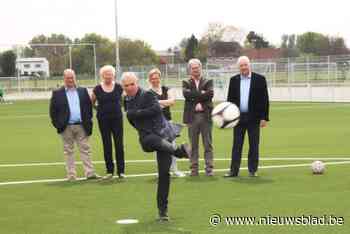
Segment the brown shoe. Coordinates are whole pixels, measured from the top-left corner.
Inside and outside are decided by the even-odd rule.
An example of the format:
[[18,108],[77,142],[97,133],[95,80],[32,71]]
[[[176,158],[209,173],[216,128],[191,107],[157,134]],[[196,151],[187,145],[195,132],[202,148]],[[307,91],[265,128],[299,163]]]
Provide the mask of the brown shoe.
[[87,177],[86,179],[88,180],[92,180],[101,179],[102,177],[97,174],[93,174],[93,175]]
[[72,182],[77,181],[77,177],[73,176],[69,176],[68,178],[67,176],[67,181]]

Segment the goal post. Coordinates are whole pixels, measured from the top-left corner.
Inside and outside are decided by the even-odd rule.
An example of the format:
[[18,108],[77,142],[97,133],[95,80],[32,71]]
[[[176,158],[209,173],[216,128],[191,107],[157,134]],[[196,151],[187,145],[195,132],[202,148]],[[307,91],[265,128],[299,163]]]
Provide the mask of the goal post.
[[4,85],[4,89],[8,89],[11,92],[32,92],[49,91],[62,85],[62,77],[64,69],[71,68],[75,70],[78,83],[86,87],[92,87],[98,83],[97,69],[96,46],[94,43],[34,43],[32,44],[0,44],[0,53],[8,52],[13,54],[12,59],[8,61],[7,66],[11,68],[9,72],[1,71],[0,76],[1,83]]

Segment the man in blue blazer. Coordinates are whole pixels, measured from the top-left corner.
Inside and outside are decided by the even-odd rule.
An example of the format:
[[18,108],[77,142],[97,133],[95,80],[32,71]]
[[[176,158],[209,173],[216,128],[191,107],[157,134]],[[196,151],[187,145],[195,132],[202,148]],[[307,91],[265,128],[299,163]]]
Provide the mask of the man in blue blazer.
[[238,176],[240,168],[242,151],[244,141],[245,133],[248,132],[249,141],[248,164],[249,175],[252,177],[256,177],[258,168],[259,158],[259,151],[260,129],[266,127],[269,120],[269,101],[267,85],[265,77],[251,71],[251,66],[249,58],[245,56],[243,56],[238,59],[238,65],[241,73],[232,77],[230,81],[227,101],[235,104],[239,107],[241,114],[239,124],[234,129],[234,139],[231,158],[232,156],[230,171],[224,177],[234,177]]
[[95,172],[91,159],[91,149],[88,141],[89,137],[92,133],[92,126],[93,128],[92,119],[93,115],[90,97],[86,88],[78,87],[76,85],[75,71],[67,68],[64,72],[64,86],[52,92],[52,96],[50,102],[50,116],[52,124],[56,129],[57,133],[61,135],[63,141],[67,175],[68,180],[73,181],[77,179],[77,175],[75,166],[74,151],[74,144],[76,143],[79,147],[81,159],[82,160],[86,178],[89,179],[96,179],[100,177]]

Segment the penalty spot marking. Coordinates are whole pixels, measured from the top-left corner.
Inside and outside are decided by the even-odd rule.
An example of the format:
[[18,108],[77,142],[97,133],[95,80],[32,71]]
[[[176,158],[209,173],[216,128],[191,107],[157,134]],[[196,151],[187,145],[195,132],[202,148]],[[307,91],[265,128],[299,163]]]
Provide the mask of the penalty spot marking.
[[120,219],[122,220],[117,220],[116,223],[119,224],[124,225],[131,224],[135,224],[140,222],[136,219]]

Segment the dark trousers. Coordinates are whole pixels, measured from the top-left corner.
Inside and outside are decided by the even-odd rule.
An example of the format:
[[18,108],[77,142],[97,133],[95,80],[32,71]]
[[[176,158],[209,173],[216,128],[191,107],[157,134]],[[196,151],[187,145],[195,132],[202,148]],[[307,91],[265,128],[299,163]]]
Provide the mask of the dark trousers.
[[165,152],[171,155],[173,155],[176,149],[176,146],[170,141],[160,136],[151,133],[140,137],[140,141],[142,148],[145,152],[156,152],[154,151],[161,152]]
[[107,173],[114,174],[114,166],[112,154],[112,136],[114,142],[115,150],[115,154],[117,165],[117,173],[120,174],[125,172],[124,148],[123,139],[123,118],[105,118],[103,119],[98,119],[99,128],[102,138],[104,153],[104,157]]
[[241,116],[241,120],[239,124],[234,128],[234,139],[232,151],[231,169],[231,173],[235,175],[239,174],[240,167],[242,154],[242,150],[244,142],[245,133],[248,132],[249,143],[248,162],[248,169],[250,173],[254,173],[258,170],[259,158],[259,149],[260,129],[260,125],[258,121],[253,121],[249,120],[247,116],[243,113]]
[[158,174],[158,178],[157,199],[157,205],[159,210],[162,211],[167,210],[168,204],[168,198],[170,186],[170,176],[169,172],[172,160],[171,154],[161,151],[157,151],[157,156]]
[[173,155],[176,147],[169,141],[155,134],[147,134],[149,135],[144,135],[140,137],[140,141],[142,148],[145,152],[152,152],[157,151],[158,178],[157,201],[158,208],[160,211],[164,211],[168,209],[168,200],[170,184],[170,176],[169,172],[172,160],[171,155]]
[[172,156],[174,153],[176,146],[171,142],[155,134],[149,134],[140,136],[140,142],[142,147],[145,152],[152,152],[156,151],[157,158],[158,174],[157,202],[158,209],[161,211],[167,210],[168,204],[168,199],[170,184],[170,176],[169,172],[172,160]]

